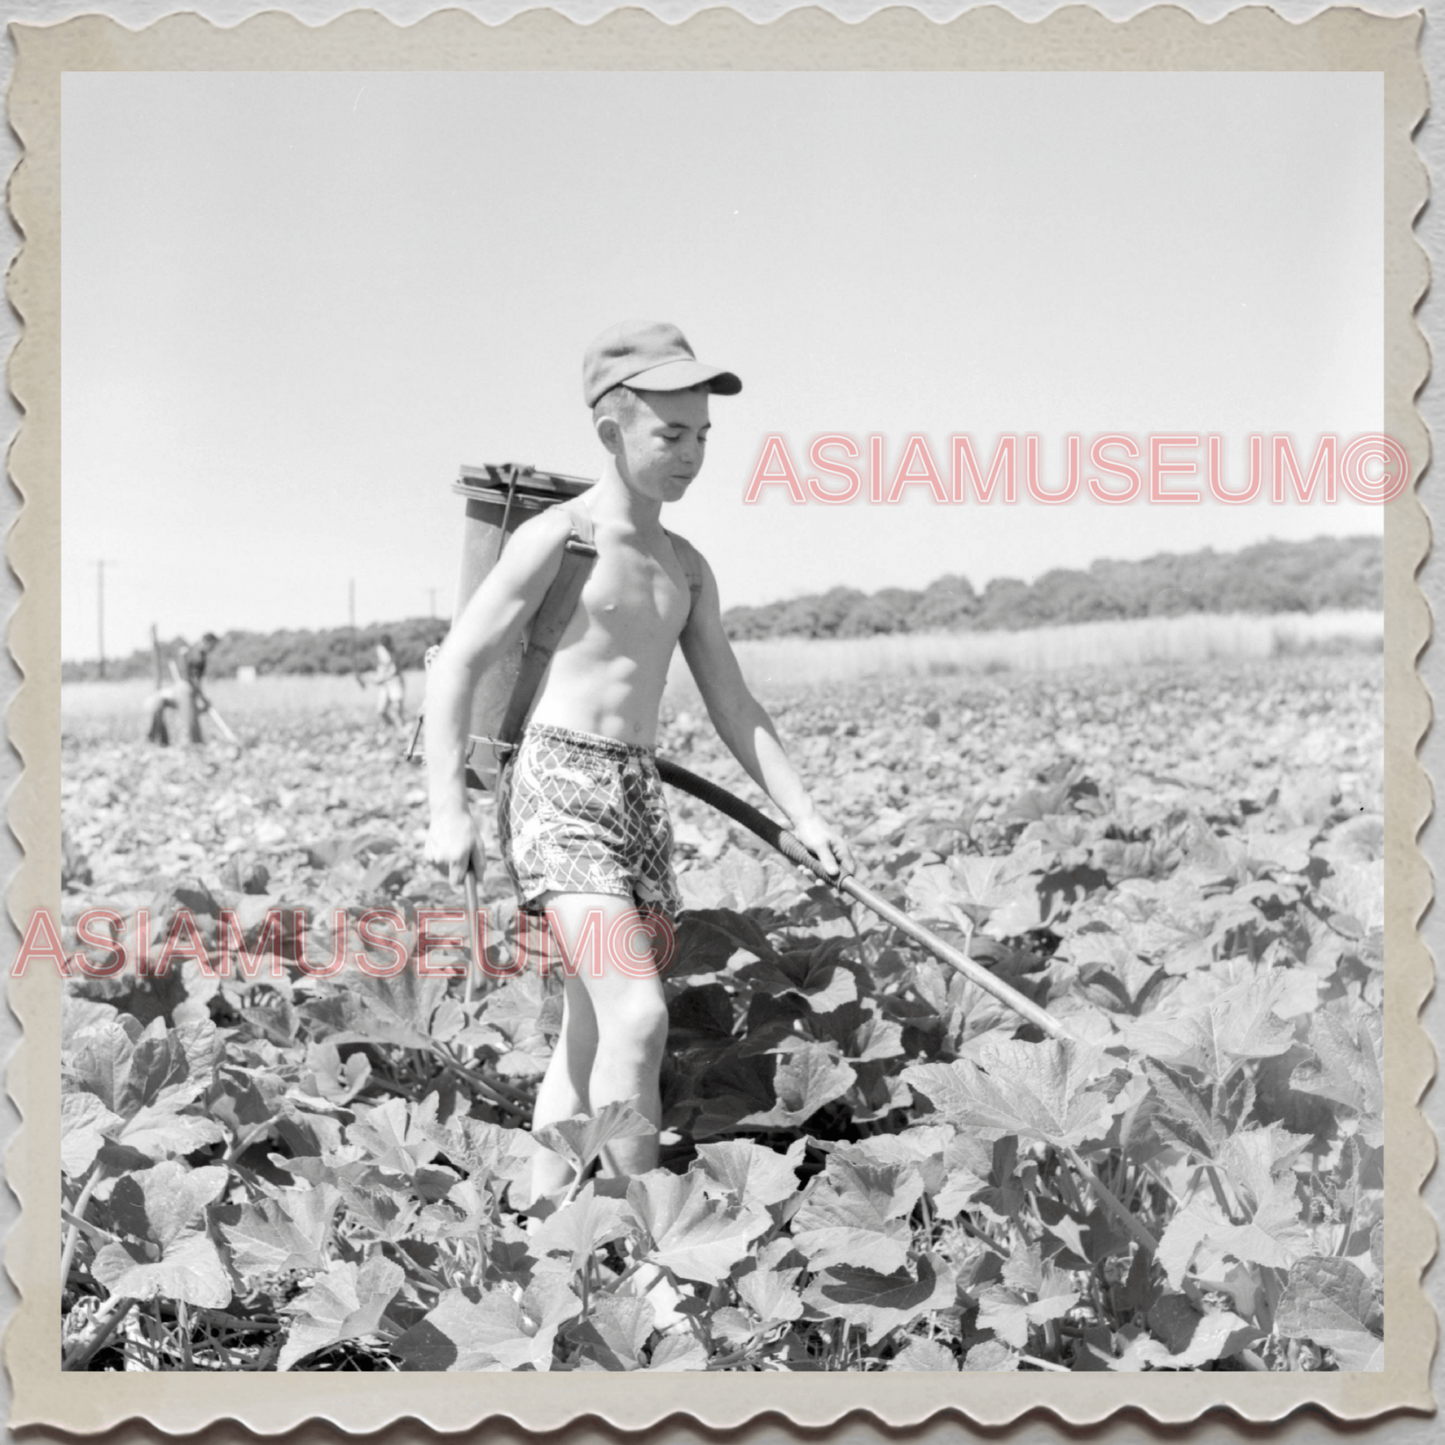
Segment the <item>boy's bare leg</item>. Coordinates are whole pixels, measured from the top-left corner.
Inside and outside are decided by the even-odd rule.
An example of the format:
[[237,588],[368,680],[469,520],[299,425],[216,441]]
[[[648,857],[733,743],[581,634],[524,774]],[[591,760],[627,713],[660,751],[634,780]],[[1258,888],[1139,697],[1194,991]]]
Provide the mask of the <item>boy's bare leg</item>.
[[[591,1003],[580,980],[564,974],[563,1018],[557,1045],[536,1095],[532,1129],[591,1111],[587,1089],[597,1045],[597,1026]],[[571,1183],[574,1170],[563,1157],[549,1150],[539,1153],[533,1165],[531,1199],[560,1193]]]
[[629,1101],[654,1126],[651,1134],[614,1141],[603,1154],[604,1173],[628,1178],[656,1167],[661,1113],[659,1076],[667,1035],[667,1010],[661,980],[656,970],[649,931],[634,929],[629,950],[618,957],[615,943],[620,925],[641,919],[631,899],[615,895],[556,893],[544,900],[559,925],[569,968],[568,986],[579,985],[591,1007],[595,1025],[595,1052],[585,1092],[591,1113],[614,1101]]

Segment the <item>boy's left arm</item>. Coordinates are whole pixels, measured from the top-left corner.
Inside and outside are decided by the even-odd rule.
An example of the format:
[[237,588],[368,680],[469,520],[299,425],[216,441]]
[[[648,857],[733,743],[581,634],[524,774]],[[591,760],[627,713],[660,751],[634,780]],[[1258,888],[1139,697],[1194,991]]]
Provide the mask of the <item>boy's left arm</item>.
[[678,641],[718,734],[748,773],[789,818],[794,833],[832,873],[840,876],[857,870],[849,842],[818,811],[783,748],[771,718],[747,686],[721,620],[718,588],[711,569],[698,553],[704,580],[690,617]]

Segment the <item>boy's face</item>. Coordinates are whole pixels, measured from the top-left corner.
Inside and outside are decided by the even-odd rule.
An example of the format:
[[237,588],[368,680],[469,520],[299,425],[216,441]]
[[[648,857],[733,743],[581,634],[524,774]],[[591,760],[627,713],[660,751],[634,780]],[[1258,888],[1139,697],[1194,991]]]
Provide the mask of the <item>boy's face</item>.
[[619,473],[632,489],[661,503],[679,500],[702,467],[710,427],[707,389],[675,392],[638,392],[636,410],[622,422],[611,418],[599,424],[599,436],[616,461]]

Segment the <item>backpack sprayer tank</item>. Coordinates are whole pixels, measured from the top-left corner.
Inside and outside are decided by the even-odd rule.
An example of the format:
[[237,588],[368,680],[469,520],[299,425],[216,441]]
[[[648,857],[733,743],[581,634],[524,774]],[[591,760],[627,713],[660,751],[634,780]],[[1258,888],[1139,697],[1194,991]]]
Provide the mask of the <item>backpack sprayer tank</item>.
[[[536,513],[579,496],[593,485],[592,479],[546,472],[518,464],[486,464],[477,467],[463,466],[452,489],[466,499],[460,574],[453,617],[455,623],[477,588],[494,567],[510,534]],[[496,740],[516,688],[526,639],[519,639],[500,661],[481,676],[475,692],[468,731],[471,738],[468,785],[492,790],[500,763]]]

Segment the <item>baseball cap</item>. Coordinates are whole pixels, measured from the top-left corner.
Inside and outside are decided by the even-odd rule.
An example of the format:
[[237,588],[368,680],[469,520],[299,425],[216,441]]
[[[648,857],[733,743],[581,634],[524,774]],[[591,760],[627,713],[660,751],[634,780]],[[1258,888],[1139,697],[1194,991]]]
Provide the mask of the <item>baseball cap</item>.
[[586,350],[583,362],[584,401],[591,408],[604,393],[622,383],[643,391],[678,391],[706,384],[714,394],[735,395],[743,388],[740,379],[728,370],[700,363],[680,329],[670,323],[631,321],[618,324],[597,337]]

